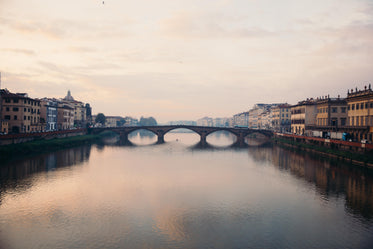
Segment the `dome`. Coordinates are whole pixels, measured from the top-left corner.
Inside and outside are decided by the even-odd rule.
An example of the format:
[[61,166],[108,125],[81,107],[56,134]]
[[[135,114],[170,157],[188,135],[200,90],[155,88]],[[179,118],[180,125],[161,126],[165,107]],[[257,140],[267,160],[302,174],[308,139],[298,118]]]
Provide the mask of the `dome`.
[[69,89],[66,97],[65,95],[65,98],[62,100],[70,101],[74,101],[74,99],[71,95],[71,93]]

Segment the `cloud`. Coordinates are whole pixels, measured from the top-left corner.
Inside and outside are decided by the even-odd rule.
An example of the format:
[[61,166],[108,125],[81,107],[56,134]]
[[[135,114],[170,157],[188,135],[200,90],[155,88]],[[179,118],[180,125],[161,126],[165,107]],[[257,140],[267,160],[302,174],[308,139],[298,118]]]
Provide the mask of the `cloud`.
[[35,55],[35,51],[27,49],[22,49],[12,48],[8,48],[6,49],[0,49],[1,51],[6,52],[21,54],[28,55]]
[[208,38],[212,39],[217,38],[258,38],[273,35],[273,33],[267,30],[257,27],[250,27],[239,25],[238,21],[242,18],[235,18],[218,14],[204,15],[193,13],[183,12],[179,12],[169,18],[165,19],[160,22],[160,29],[161,33],[167,36],[183,38]]
[[7,27],[12,31],[24,35],[39,35],[53,40],[70,39],[111,39],[131,36],[131,34],[128,30],[130,24],[134,23],[129,20],[121,25],[117,25],[117,23],[107,22],[101,22],[98,20],[89,21],[62,19],[55,19],[45,20],[36,18],[22,19],[0,17],[0,21],[4,27],[1,28]]
[[81,54],[82,53],[92,53],[97,51],[97,49],[90,47],[82,47],[76,46],[72,46],[68,48],[69,51],[75,53]]

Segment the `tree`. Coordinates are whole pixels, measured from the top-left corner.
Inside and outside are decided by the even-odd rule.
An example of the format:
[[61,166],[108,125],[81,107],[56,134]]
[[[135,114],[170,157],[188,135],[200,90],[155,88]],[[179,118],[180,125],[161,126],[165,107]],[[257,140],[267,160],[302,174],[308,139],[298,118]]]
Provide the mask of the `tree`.
[[100,123],[100,124],[104,125],[106,121],[106,118],[104,114],[102,113],[98,113],[95,120],[96,123]]
[[139,122],[139,126],[155,126],[157,125],[157,121],[152,117],[147,118],[141,117]]
[[126,122],[124,118],[120,118],[120,120],[115,123],[117,123],[117,127],[119,127],[123,126]]

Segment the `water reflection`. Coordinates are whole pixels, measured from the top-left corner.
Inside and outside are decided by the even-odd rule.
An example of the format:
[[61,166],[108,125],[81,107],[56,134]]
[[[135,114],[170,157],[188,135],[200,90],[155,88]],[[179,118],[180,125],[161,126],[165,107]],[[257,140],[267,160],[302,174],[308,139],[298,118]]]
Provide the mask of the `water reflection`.
[[128,140],[130,141],[126,141],[124,145],[148,145],[155,144],[157,141],[157,135],[152,132],[147,130],[141,129],[142,130],[137,130],[133,132],[131,132],[128,136]]
[[[369,248],[373,242],[372,201],[372,175],[368,172],[306,154],[302,154],[274,146],[240,148],[190,149],[191,134],[173,134],[167,143],[148,146],[136,146],[98,145],[81,147],[40,156],[8,165],[4,165],[1,172],[0,233],[0,248],[249,248]],[[220,139],[228,139],[232,135],[215,137],[214,141],[218,146]],[[80,164],[82,167],[67,167]],[[25,190],[16,187],[24,185]]]
[[32,186],[32,182],[30,182],[28,178],[36,173],[52,171],[61,168],[80,165],[83,162],[88,160],[90,155],[91,149],[91,145],[84,145],[86,146],[77,147],[37,156],[32,157],[25,159],[18,160],[14,160],[5,164],[0,164],[0,203],[1,201],[1,193],[4,189],[15,188],[21,189],[22,188],[28,188]]
[[275,146],[271,146],[266,148],[251,148],[248,152],[257,162],[270,162],[275,167],[290,173],[294,176],[298,178],[313,184],[316,186],[317,191],[324,200],[328,200],[331,198],[344,198],[346,203],[346,210],[351,213],[361,216],[369,220],[373,218],[373,172],[368,169],[364,169],[357,166],[352,166],[343,162],[326,159],[313,154],[288,150]]

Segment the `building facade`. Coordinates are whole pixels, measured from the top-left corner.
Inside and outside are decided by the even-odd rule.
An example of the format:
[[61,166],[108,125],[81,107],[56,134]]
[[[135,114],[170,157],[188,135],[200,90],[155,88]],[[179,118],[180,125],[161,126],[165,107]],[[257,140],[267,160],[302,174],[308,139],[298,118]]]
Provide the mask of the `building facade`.
[[63,130],[72,129],[74,126],[74,108],[66,103],[61,102],[58,104],[57,121],[57,126],[58,130]]
[[233,126],[244,127],[248,127],[249,125],[249,112],[244,112],[236,114],[233,117]]
[[280,132],[282,133],[291,131],[291,109],[289,104],[281,104],[277,106],[272,108],[272,129],[276,132]]
[[58,129],[58,124],[57,126],[58,118],[58,102],[56,99],[44,98],[39,101],[41,101],[40,116],[41,123],[43,124],[43,130],[48,131],[54,131]]
[[332,130],[336,130],[347,125],[347,104],[346,99],[339,98],[331,98],[328,96],[326,97],[317,99],[316,104],[317,111],[316,118],[316,127],[324,128]]
[[306,127],[309,126],[314,126],[316,123],[316,110],[317,112],[315,100],[311,99],[307,99],[307,100],[299,102],[295,105],[291,106],[291,132],[295,134],[302,135],[308,135],[307,132]]
[[209,117],[203,117],[205,118],[198,119],[196,123],[197,123],[197,126],[213,126],[213,119]]
[[77,127],[86,127],[87,123],[87,109],[86,105],[82,102],[75,100],[72,96],[70,91],[69,89],[67,94],[61,101],[66,104],[72,107],[73,107],[74,111],[73,113],[74,117],[73,118],[74,126]]
[[352,136],[353,140],[359,141],[364,139],[369,142],[373,142],[372,137],[373,129],[372,131],[373,121],[373,92],[370,84],[367,88],[366,85],[364,90],[352,89],[348,91],[346,100],[347,104],[347,125],[346,129]]
[[26,93],[12,93],[5,89],[1,90],[2,110],[2,118],[8,125],[8,133],[22,133],[37,132],[42,131],[42,126],[40,122],[40,101],[35,99],[29,98]]

